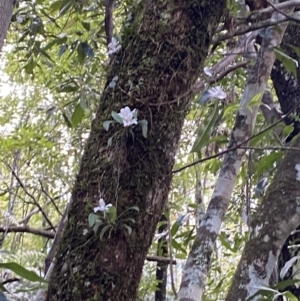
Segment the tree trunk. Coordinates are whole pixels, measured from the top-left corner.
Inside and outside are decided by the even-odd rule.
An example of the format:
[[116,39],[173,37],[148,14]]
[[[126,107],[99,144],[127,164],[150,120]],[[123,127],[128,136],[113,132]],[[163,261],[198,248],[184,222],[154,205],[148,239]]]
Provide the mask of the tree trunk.
[[[251,136],[255,121],[258,108],[257,106],[248,107],[252,99],[256,96],[261,98],[265,90],[275,58],[273,49],[274,45],[280,45],[283,34],[286,28],[286,24],[280,26],[280,33],[272,28],[267,29],[268,34],[264,38],[261,47],[254,65],[250,67],[246,86],[240,102],[240,106],[230,140],[228,147],[228,151],[225,155],[219,174],[215,188],[204,217],[200,224],[197,234],[183,272],[180,290],[178,294],[178,300],[183,301],[201,301],[206,283],[207,275],[211,265],[211,257],[214,250],[214,246],[226,212],[229,205],[230,199],[241,164],[244,155],[246,151],[245,148],[240,148],[239,145],[245,147]],[[274,12],[273,20],[281,17]]]
[[6,36],[7,32],[11,19],[15,2],[15,0],[1,0],[0,3],[0,52],[4,44],[4,40]]
[[[266,287],[273,285],[277,282],[277,276],[273,274],[276,269],[277,260],[283,245],[288,236],[300,223],[300,202],[299,198],[300,188],[299,164],[300,160],[300,152],[294,149],[287,152],[261,204],[257,209],[257,212],[251,224],[251,229],[250,240],[247,242],[227,297],[225,301],[244,301],[251,296],[258,292],[260,287]],[[299,137],[293,146],[300,147],[300,140]],[[251,300],[259,300],[257,296]]]
[[[286,115],[292,110],[296,113],[299,119],[300,113],[299,99],[300,91],[299,81],[300,75],[300,67],[297,68],[297,79],[278,61],[275,62],[271,75],[276,92],[283,114]],[[278,275],[280,275],[281,270],[287,262],[295,256],[299,256],[300,227],[298,226],[297,230],[292,233],[285,242],[278,260]],[[285,53],[297,61],[300,59],[291,47],[284,45],[292,45],[296,47],[300,47],[300,36],[299,27],[293,24],[289,25],[283,40],[283,48]],[[294,118],[292,113],[285,118],[285,124],[294,124],[294,130],[288,138],[288,141],[300,132],[300,122]],[[295,272],[297,261],[295,261],[288,271],[283,277],[277,280],[281,281],[290,279],[299,278],[299,271]],[[286,288],[285,290],[292,292],[299,300],[300,297],[300,289],[298,284]],[[278,300],[282,300],[281,296]]]
[[[68,221],[57,252],[56,262],[50,282],[47,297],[48,301],[104,300],[123,301],[135,300],[144,262],[168,195],[175,155],[184,119],[190,103],[190,88],[200,74],[211,40],[213,32],[220,20],[225,8],[225,0],[197,0],[159,1],[139,1],[132,13],[133,19],[129,27],[125,27],[122,42],[122,49],[112,56],[107,84],[102,96],[85,149],[77,179],[72,194],[72,201],[68,215]],[[100,236],[101,226],[96,235],[91,230],[86,236],[82,233],[88,226],[88,216],[96,205],[100,197],[117,207],[117,216],[126,211],[125,217],[134,218],[135,223],[126,223],[133,229],[130,236],[124,226],[124,222],[117,221],[110,236],[106,232],[101,241]],[[144,139],[140,126],[125,128],[119,124],[111,125],[109,131],[104,130],[103,122],[110,119],[112,111],[118,112],[125,106],[138,109],[138,120],[145,119],[149,122],[148,137]],[[109,84],[115,76],[119,76],[112,89]],[[133,206],[140,208],[138,214],[128,208]],[[108,140],[113,137],[112,144],[108,146]]]

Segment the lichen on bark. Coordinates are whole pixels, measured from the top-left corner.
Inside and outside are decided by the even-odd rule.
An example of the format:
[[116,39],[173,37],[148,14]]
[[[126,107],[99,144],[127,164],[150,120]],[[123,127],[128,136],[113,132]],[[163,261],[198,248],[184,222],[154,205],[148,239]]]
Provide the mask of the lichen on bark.
[[[49,285],[47,300],[86,300],[135,300],[145,258],[167,199],[171,180],[175,154],[178,144],[185,115],[189,108],[190,96],[190,88],[200,74],[213,33],[225,9],[225,1],[197,0],[183,1],[149,1],[142,1],[134,8],[132,26],[127,28],[122,41],[122,49],[112,57],[106,87],[103,92],[86,146],[74,188],[66,228],[58,248],[57,261]],[[135,224],[131,223],[132,232],[129,236],[127,231],[119,227],[112,232],[110,239],[107,234],[100,240],[98,231],[96,235],[91,231],[84,237],[83,231],[87,226],[87,218],[100,197],[117,207],[118,216],[133,205],[139,208],[138,214],[129,210],[130,217],[135,219]],[[138,119],[146,119],[148,123],[148,138],[143,138],[141,129],[138,125],[129,129],[116,124],[112,125],[108,131],[103,129],[103,122],[110,119],[111,111],[117,111],[126,106],[138,109]],[[118,76],[115,87],[110,89],[109,84],[115,76]],[[112,143],[109,147],[107,140],[113,136]]]
[[[299,182],[297,179],[297,171],[295,167],[300,161],[300,152],[293,149],[286,152],[283,160],[278,168],[277,172],[260,206],[259,206],[251,224],[251,231],[250,240],[247,242],[226,300],[230,301],[239,300],[245,300],[258,291],[258,287],[274,285],[277,280],[273,273],[276,272],[276,263],[282,247],[289,234],[300,224],[300,202],[299,202],[300,188]],[[300,143],[299,136],[294,142],[293,147],[299,147]],[[258,296],[254,300],[258,300]]]

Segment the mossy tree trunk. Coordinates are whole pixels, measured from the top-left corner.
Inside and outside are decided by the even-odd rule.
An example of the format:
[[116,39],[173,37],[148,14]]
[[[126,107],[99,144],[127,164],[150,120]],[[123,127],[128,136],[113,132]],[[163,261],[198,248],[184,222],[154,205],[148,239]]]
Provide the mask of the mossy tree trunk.
[[[47,301],[61,300],[68,301],[89,300],[135,300],[145,258],[167,198],[172,177],[172,169],[185,115],[189,108],[190,88],[200,74],[211,40],[213,32],[220,20],[225,8],[225,0],[179,0],[175,1],[147,0],[139,3],[132,12],[133,20],[129,27],[125,27],[122,42],[122,49],[113,56],[106,86],[102,96],[81,163],[80,170],[73,191],[67,224],[58,249],[55,266],[50,280]],[[91,230],[86,236],[82,233],[88,226],[88,215],[92,212],[100,197],[117,207],[117,216],[132,206],[137,206],[140,212],[127,211],[126,217],[135,218],[135,224],[130,224],[132,231],[131,235],[123,228],[112,231],[110,239],[106,233],[100,241],[100,227],[96,236]],[[112,125],[108,132],[103,128],[103,121],[111,119],[112,110],[118,112],[125,106],[138,109],[138,119],[146,119],[148,123],[148,137],[144,139],[140,126],[125,128],[120,125]],[[111,88],[107,85],[118,75],[115,87]],[[107,140],[113,136],[112,144],[108,146]]]

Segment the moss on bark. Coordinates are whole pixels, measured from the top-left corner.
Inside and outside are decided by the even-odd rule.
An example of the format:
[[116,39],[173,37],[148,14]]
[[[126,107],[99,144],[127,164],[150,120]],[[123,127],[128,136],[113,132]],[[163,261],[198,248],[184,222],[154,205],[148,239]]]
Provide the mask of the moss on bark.
[[[49,286],[47,300],[83,300],[87,301],[96,300],[135,300],[145,258],[167,198],[171,181],[175,154],[178,144],[185,115],[189,107],[190,88],[201,72],[211,39],[213,31],[216,27],[225,9],[225,1],[197,0],[151,1],[143,1],[134,9],[132,25],[124,33],[121,51],[113,55],[106,88],[103,93],[81,163],[80,170],[74,187],[67,225],[58,249],[57,262]],[[96,235],[92,232],[84,236],[83,231],[87,227],[87,219],[100,197],[116,206],[118,216],[131,206],[138,206],[139,212],[128,211],[127,215],[135,219],[135,224],[130,224],[133,230],[130,236],[124,229],[116,228],[110,238],[106,234],[101,242],[99,237],[100,229]],[[129,129],[116,124],[111,126],[108,132],[103,129],[103,121],[111,119],[111,111],[117,111],[126,106],[138,109],[138,119],[147,119],[149,128],[147,140],[143,137],[141,129],[138,125]],[[114,76],[119,77],[113,90],[108,85]],[[108,147],[107,140],[113,136],[112,144]]]

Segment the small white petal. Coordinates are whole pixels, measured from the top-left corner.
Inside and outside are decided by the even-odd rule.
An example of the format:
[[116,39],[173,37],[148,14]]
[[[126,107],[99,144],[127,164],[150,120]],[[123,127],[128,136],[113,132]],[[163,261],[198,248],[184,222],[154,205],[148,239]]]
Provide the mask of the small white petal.
[[105,202],[103,198],[100,198],[99,200],[99,204],[101,208],[105,208]]
[[94,208],[94,213],[95,213],[99,211],[103,211],[102,207],[97,207],[99,206],[95,207]]

